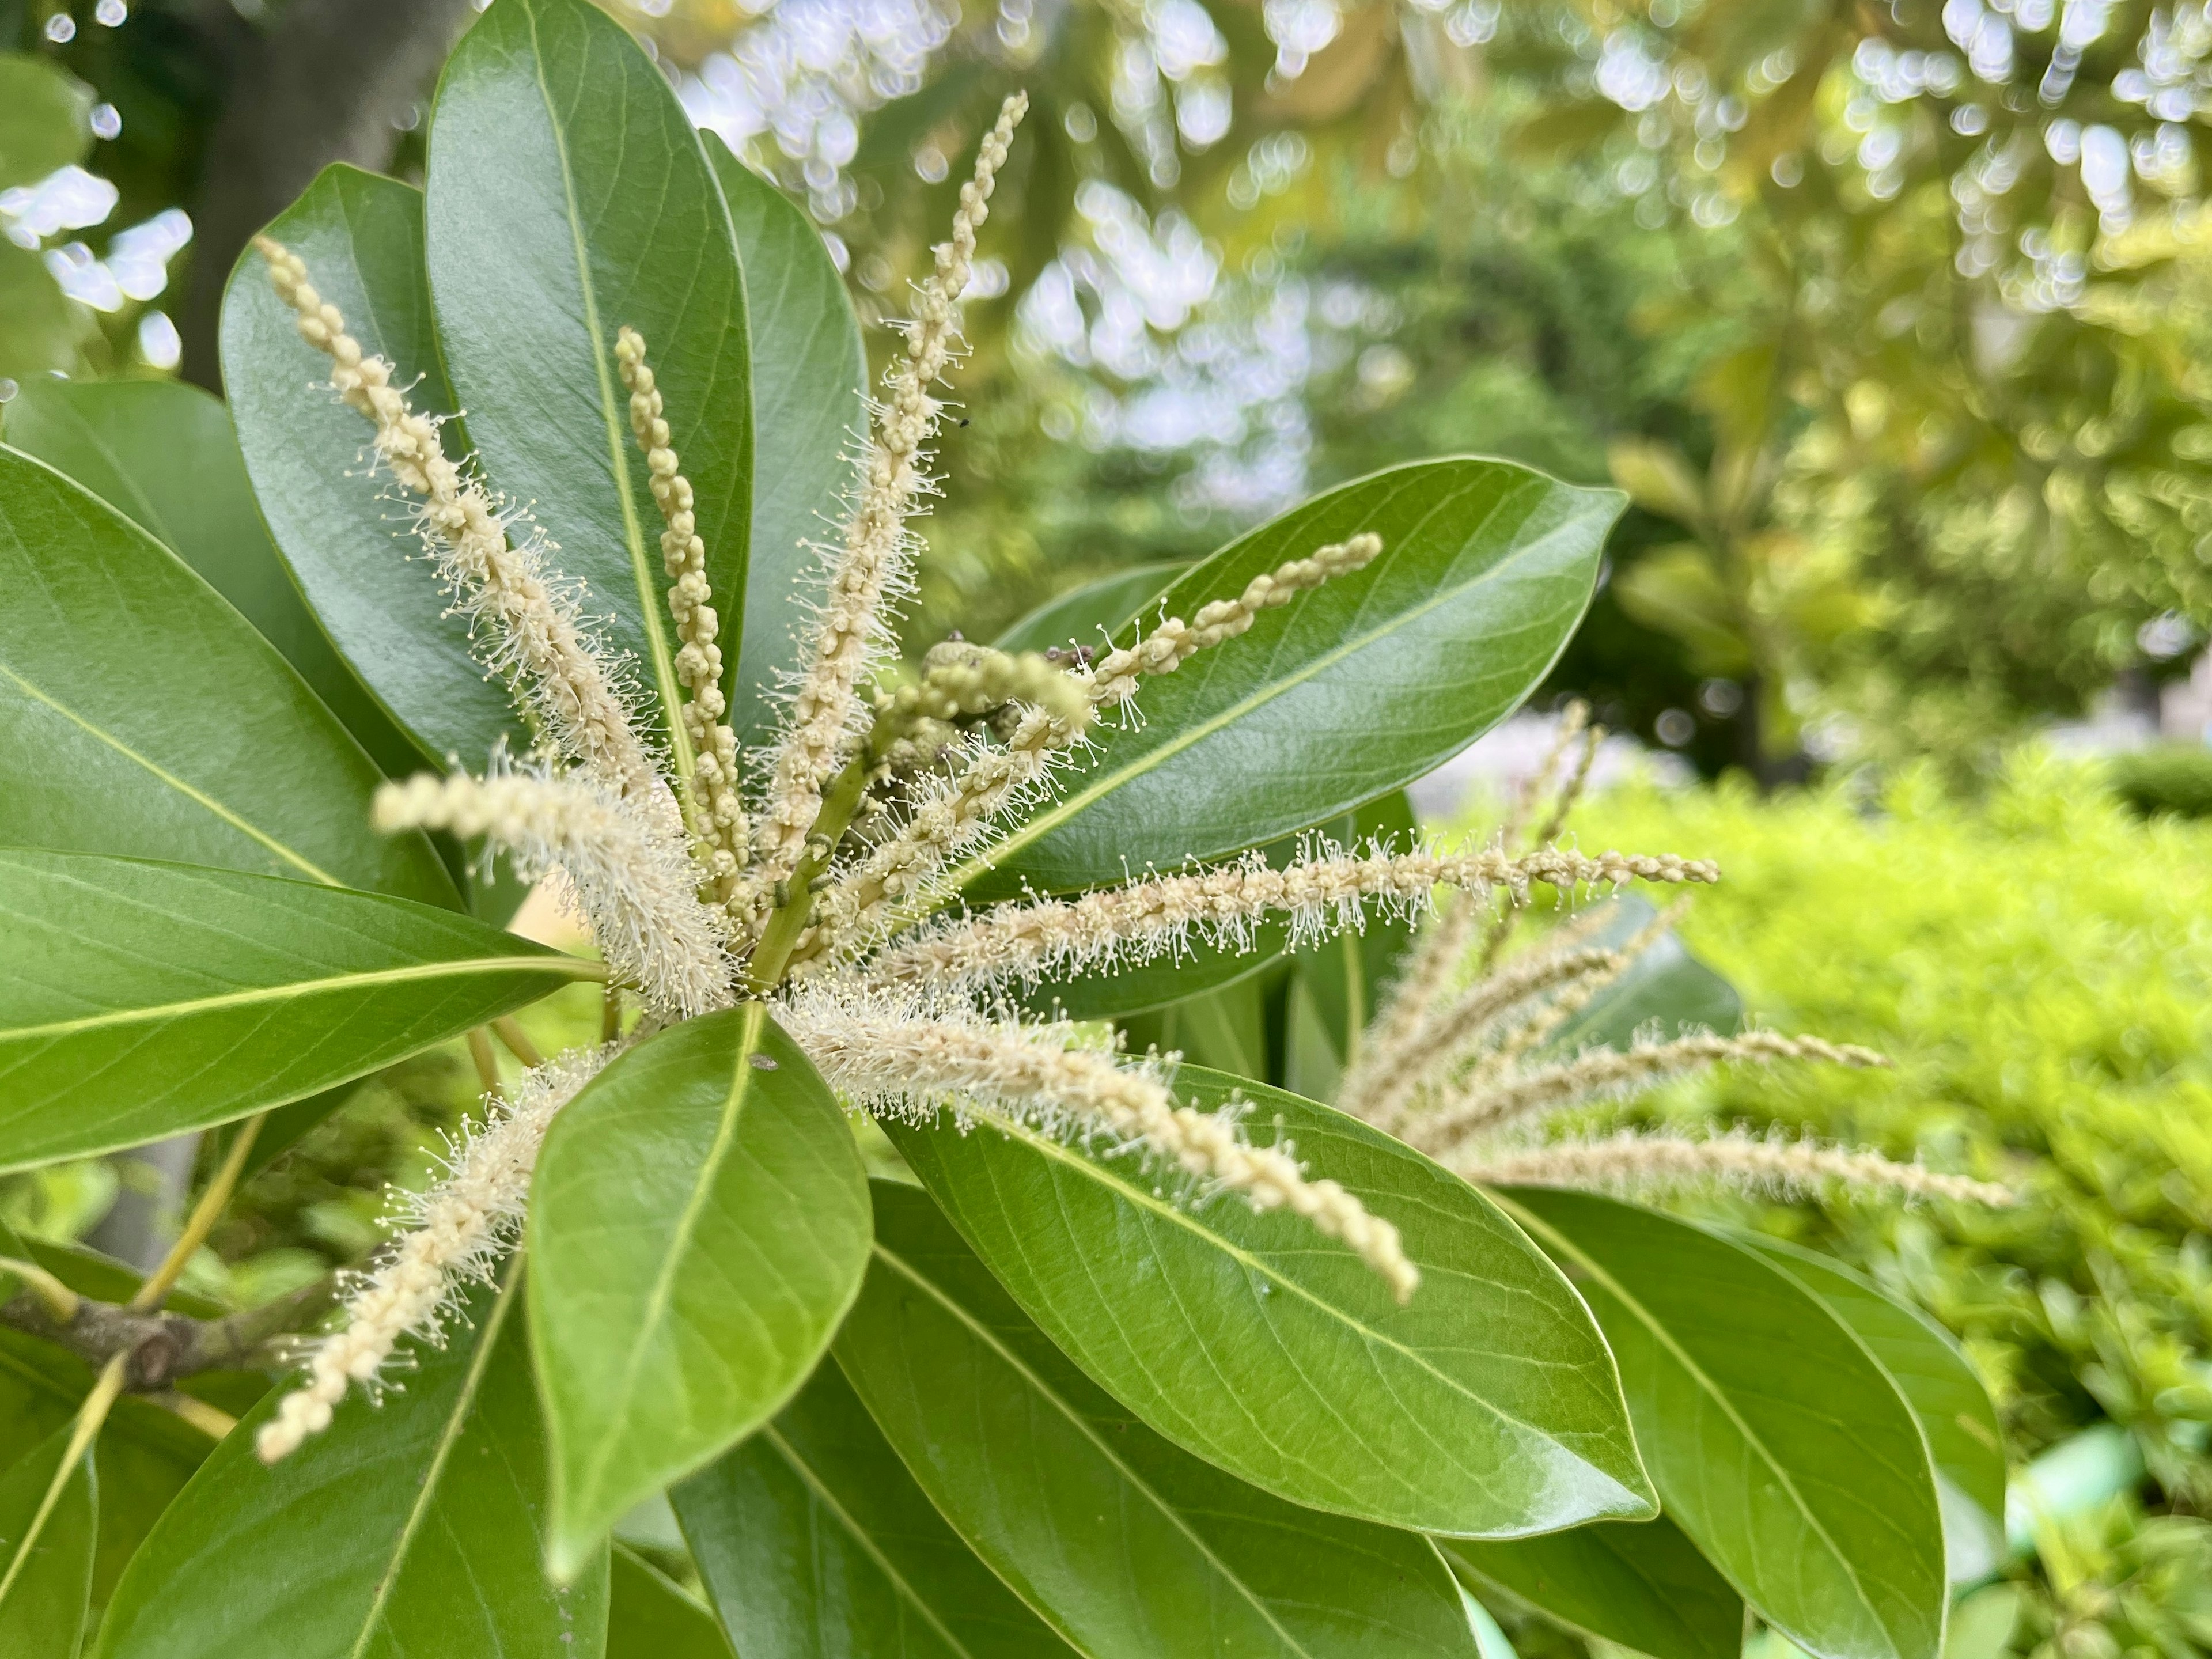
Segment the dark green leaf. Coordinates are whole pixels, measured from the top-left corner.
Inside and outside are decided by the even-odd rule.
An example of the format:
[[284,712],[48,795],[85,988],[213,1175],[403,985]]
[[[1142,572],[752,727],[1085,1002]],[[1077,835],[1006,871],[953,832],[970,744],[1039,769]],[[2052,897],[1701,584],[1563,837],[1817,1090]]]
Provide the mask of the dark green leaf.
[[83,159],[94,141],[88,120],[94,96],[90,88],[50,60],[19,52],[0,52],[0,190],[35,183],[58,169]]
[[451,879],[423,836],[379,836],[369,825],[370,797],[381,779],[375,766],[270,643],[185,563],[112,507],[38,461],[3,448],[0,454],[0,842],[175,860],[374,890],[451,906],[460,901]]
[[1438,1540],[1446,1559],[1479,1591],[1504,1590],[1570,1628],[1661,1659],[1740,1659],[1744,1632],[1743,1601],[1677,1528],[1663,1517],[1640,1523],[1601,1522],[1528,1539],[1507,1541]]
[[1923,1311],[1893,1299],[1867,1279],[1829,1258],[1763,1235],[1744,1234],[1742,1238],[1802,1283],[1857,1335],[1895,1382],[1923,1426],[1938,1472],[1993,1518],[2005,1514],[2007,1473],[1999,1425],[1990,1397],[1955,1338]]
[[740,635],[754,468],[744,284],[726,205],[698,138],[667,78],[623,28],[587,0],[497,0],[458,45],[445,70],[432,119],[426,199],[427,262],[443,356],[491,484],[529,509],[564,574],[585,584],[608,646],[635,655],[642,678],[670,717],[679,702],[656,510],[614,358],[617,330],[630,325],[644,337],[684,476],[690,481],[724,638]]
[[1898,1389],[1851,1332],[1801,1284],[1750,1249],[1686,1222],[1589,1194],[1516,1188],[1501,1200],[1576,1279],[1617,1354],[1637,1437],[1668,1514],[1759,1613],[1791,1640],[1822,1659],[1933,1659],[1940,1647],[1946,1598],[1943,1547],[1935,1484],[1922,1434]]
[[1051,1659],[1070,1650],[959,1540],[885,1440],[836,1364],[825,1363],[775,1422],[672,1493],[693,1559],[746,1659]]
[[130,517],[202,575],[276,647],[388,775],[401,775],[431,763],[419,746],[404,734],[335,651],[270,540],[254,499],[228,414],[216,399],[186,381],[152,380],[89,382],[47,379],[28,382],[5,410],[6,441],[61,471]]
[[[301,338],[258,255],[249,250],[230,277],[222,314],[222,356],[228,403],[262,514],[315,615],[356,674],[430,756],[454,754],[479,767],[501,738],[526,749],[529,738],[503,692],[470,651],[467,619],[449,613],[450,600],[428,563],[389,474],[365,465],[373,428],[329,387],[330,361]],[[452,417],[457,407],[439,353],[423,268],[422,198],[416,188],[339,164],[324,169],[303,196],[269,226],[267,233],[301,256],[319,293],[338,307],[365,352],[390,359],[414,409],[434,418]],[[459,422],[449,419],[444,432],[452,453],[464,453],[467,440]]]
[[811,1373],[856,1293],[866,1264],[870,1218],[864,1169],[843,1112],[805,1054],[755,1003],[678,1024],[617,1060],[560,1114],[540,1154],[530,1204],[532,1336],[554,1446],[554,1571],[563,1577],[635,1503],[715,1457],[776,1412]]
[[361,1075],[602,969],[447,912],[401,900],[228,872],[94,856],[0,849],[0,930],[10,945],[0,961],[0,1169],[123,1147],[240,1117]]
[[1117,572],[1048,601],[1012,624],[993,643],[1006,651],[1042,651],[1073,643],[1103,650],[1108,640],[1133,619],[1139,619],[1147,601],[1162,593],[1188,566],[1177,561],[1140,566]]
[[[939,1510],[991,1567],[1074,1644],[1097,1659],[1170,1659],[1181,1655],[1454,1655],[1473,1659],[1474,1642],[1447,1572],[1425,1539],[1294,1506],[1243,1484],[1155,1436],[1082,1375],[1020,1312],[923,1194],[904,1186],[877,1182],[877,1250],[860,1301],[836,1345],[839,1363],[888,1438]],[[1275,1402],[1255,1386],[1247,1407],[1266,1412]]]
[[[1627,969],[1555,1035],[1550,1046],[1562,1050],[1595,1047],[1629,1048],[1638,1032],[1652,1027],[1668,1040],[1696,1028],[1731,1035],[1742,1026],[1742,1006],[1740,996],[1728,981],[1691,955],[1671,930],[1654,939]],[[1588,941],[1592,947],[1618,948],[1626,945],[1656,917],[1656,909],[1640,896],[1626,893],[1607,902],[1607,914]]]
[[9,1655],[73,1656],[86,1623],[95,1555],[98,1501],[94,1458],[78,1455],[51,1509],[46,1502],[74,1437],[73,1423],[55,1431],[0,1474],[0,1651]]
[[1122,879],[1126,872],[1231,853],[1341,814],[1433,769],[1519,704],[1555,659],[1588,604],[1604,535],[1622,502],[1617,493],[1575,489],[1506,462],[1459,459],[1403,466],[1335,489],[1254,532],[1196,566],[1167,592],[1168,611],[1187,617],[1289,559],[1369,530],[1382,537],[1385,550],[1370,565],[1261,615],[1247,635],[1195,657],[1175,675],[1152,678],[1139,695],[1142,718],[1098,732],[1099,754],[1057,799],[957,873],[974,896],[1013,896],[1024,881],[1046,892]]
[[1295,1502],[1424,1530],[1471,1535],[1519,1535],[1605,1516],[1643,1516],[1653,1510],[1609,1355],[1585,1308],[1549,1261],[1474,1188],[1383,1134],[1328,1108],[1234,1078],[1187,1066],[1176,1079],[1178,1097],[1203,1111],[1243,1093],[1258,1139],[1289,1139],[1315,1176],[1334,1178],[1400,1230],[1423,1283],[1404,1308],[1358,1256],[1288,1212],[1256,1213],[1233,1194],[1198,1200],[1161,1190],[1162,1178],[1127,1156],[1071,1146],[1028,1129],[960,1134],[887,1123],[894,1144],[1013,1296],[1060,1348],[1153,1428],[1219,1467]]
[[[718,137],[705,134],[705,148],[729,210],[744,275],[754,423],[754,469],[750,557],[741,604],[723,614],[744,618],[742,651],[725,635],[726,678],[731,691],[731,723],[741,747],[765,743],[775,730],[777,673],[797,666],[798,597],[816,588],[817,556],[806,544],[833,539],[845,515],[845,494],[856,476],[850,454],[854,434],[866,429],[867,365],[857,319],[820,233],[805,211],[734,157]],[[717,606],[732,603],[718,580]]]
[[422,1348],[417,1366],[376,1406],[357,1392],[338,1407],[331,1426],[273,1467],[264,1467],[253,1451],[253,1430],[277,1402],[275,1395],[225,1439],[155,1529],[118,1587],[95,1650],[100,1659],[261,1659],[264,1656],[503,1655],[599,1659],[605,1646],[608,1580],[603,1555],[565,1591],[549,1586],[541,1571],[545,1504],[545,1449],[530,1375],[513,1267],[504,1288],[481,1286],[470,1295],[444,1349]]
[[607,1659],[733,1659],[731,1647],[714,1614],[644,1559],[618,1542],[611,1550]]

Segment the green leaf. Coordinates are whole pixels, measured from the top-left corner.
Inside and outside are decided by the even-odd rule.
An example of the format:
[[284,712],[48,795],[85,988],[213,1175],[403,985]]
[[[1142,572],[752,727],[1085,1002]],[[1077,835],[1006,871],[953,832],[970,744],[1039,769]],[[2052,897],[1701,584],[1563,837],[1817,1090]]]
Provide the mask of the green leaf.
[[1505,1541],[1438,1540],[1446,1559],[1478,1592],[1504,1590],[1574,1631],[1662,1659],[1740,1659],[1744,1630],[1743,1601],[1678,1528],[1663,1516],[1645,1522],[1601,1522],[1525,1540]]
[[1898,1389],[1857,1338],[1799,1282],[1748,1249],[1687,1222],[1589,1194],[1516,1188],[1500,1200],[1577,1279],[1616,1353],[1638,1439],[1668,1515],[1769,1624],[1821,1659],[1934,1659],[1940,1648],[1946,1601],[1943,1547],[1935,1484],[1922,1434]]
[[1314,1176],[1334,1178],[1399,1229],[1423,1283],[1404,1308],[1356,1255],[1287,1212],[1257,1213],[1232,1194],[1198,1199],[1161,1190],[1163,1177],[1127,1156],[1072,1146],[1030,1129],[959,1134],[886,1122],[890,1139],[971,1244],[1055,1344],[1152,1428],[1223,1468],[1294,1502],[1421,1530],[1469,1535],[1520,1535],[1605,1516],[1644,1516],[1654,1510],[1608,1352],[1573,1288],[1479,1191],[1389,1138],[1331,1109],[1241,1079],[1186,1066],[1176,1078],[1177,1097],[1203,1111],[1243,1093],[1258,1139],[1291,1140]]
[[[1555,1034],[1549,1046],[1565,1051],[1600,1046],[1626,1049],[1639,1031],[1654,1025],[1668,1039],[1699,1028],[1731,1035],[1742,1024],[1742,1001],[1732,985],[1687,951],[1677,935],[1668,930],[1652,941],[1622,974]],[[1607,902],[1607,912],[1587,942],[1593,947],[1623,947],[1656,918],[1656,910],[1639,895],[1624,894]]]
[[[905,1186],[878,1182],[876,1253],[861,1298],[835,1347],[839,1363],[891,1443],[939,1509],[995,1572],[1078,1648],[1098,1659],[1224,1654],[1474,1656],[1474,1642],[1448,1574],[1425,1539],[1297,1507],[1246,1486],[1154,1435],[1082,1375],[1021,1313],[924,1194]],[[1275,1403],[1256,1387],[1247,1407],[1265,1411]]]
[[833,539],[847,514],[845,495],[856,476],[851,455],[854,434],[866,429],[867,363],[859,323],[823,237],[805,211],[736,158],[717,136],[705,133],[705,149],[729,210],[745,279],[754,432],[754,461],[750,561],[718,579],[715,603],[726,617],[743,617],[742,650],[725,629],[726,688],[730,691],[730,721],[741,748],[766,744],[775,730],[777,675],[798,666],[795,626],[803,617],[794,601],[818,589],[817,557],[807,544]]
[[10,943],[0,963],[0,1170],[102,1152],[216,1124],[318,1091],[381,1066],[580,979],[601,976],[599,963],[557,954],[460,915],[400,900],[228,872],[95,856],[0,849],[0,932]]
[[312,613],[264,528],[228,415],[218,399],[185,381],[155,380],[83,381],[45,379],[27,383],[5,409],[6,441],[59,471],[131,518],[198,573],[281,653],[387,775],[402,775],[432,763],[419,746],[402,732],[339,656]]
[[174,860],[380,890],[452,907],[459,896],[426,837],[378,836],[368,823],[379,770],[276,652],[198,575],[136,525],[40,462],[3,448],[0,454],[0,842]]
[[505,1287],[479,1286],[470,1294],[443,1349],[418,1346],[419,1365],[376,1405],[357,1391],[337,1407],[331,1426],[273,1467],[263,1467],[252,1447],[254,1429],[277,1405],[276,1393],[224,1440],[155,1529],[120,1584],[94,1650],[100,1659],[253,1659],[276,1655],[394,1659],[418,1654],[545,1656],[597,1659],[604,1653],[607,1596],[605,1557],[565,1591],[547,1584],[540,1571],[545,1502],[545,1447],[519,1322],[518,1265],[507,1269]]
[[[501,738],[523,750],[530,738],[506,696],[470,651],[467,619],[453,614],[386,472],[364,464],[374,428],[329,387],[330,360],[298,337],[294,313],[277,298],[261,256],[249,249],[228,278],[221,319],[221,354],[228,404],[262,514],[316,617],[362,682],[428,754],[480,766]],[[423,266],[422,193],[398,181],[334,164],[268,227],[268,234],[303,258],[317,291],[339,308],[365,352],[390,359],[415,410],[444,421],[449,453],[465,454],[467,441],[439,353]]]
[[1765,1236],[1748,1233],[1739,1236],[1809,1290],[1866,1344],[1910,1404],[1927,1437],[1936,1471],[1990,1516],[2001,1520],[2005,1512],[2007,1472],[1999,1425],[1992,1401],[1955,1338],[1926,1313],[1887,1296],[1867,1279],[1825,1256]]
[[81,161],[90,150],[93,140],[88,118],[95,98],[90,88],[48,60],[19,52],[0,52],[0,190],[33,184],[61,167]]
[[635,1552],[617,1542],[611,1550],[607,1659],[733,1659],[732,1650],[714,1614]]
[[972,898],[1012,896],[1026,883],[1048,892],[1122,879],[1127,871],[1228,854],[1342,814],[1435,768],[1518,705],[1555,659],[1587,606],[1604,537],[1621,503],[1615,492],[1575,489],[1510,463],[1463,459],[1401,466],[1329,492],[1237,541],[1192,569],[1167,592],[1168,611],[1187,617],[1289,559],[1366,531],[1381,535],[1385,550],[1370,564],[1259,617],[1248,634],[1197,656],[1175,675],[1150,678],[1138,696],[1142,718],[1098,732],[1099,753],[1056,799],[957,873]]
[[26,250],[0,237],[0,374],[24,382],[44,374],[69,372],[78,366],[78,347],[84,336],[99,332],[83,308],[68,300],[35,250]]
[[65,1425],[13,1463],[0,1478],[0,1653],[69,1657],[76,1653],[87,1619],[95,1555],[98,1505],[94,1459],[80,1453],[50,1510],[46,1502],[74,1437],[74,1424]]
[[[695,131],[667,78],[625,30],[587,0],[497,0],[458,45],[445,69],[432,118],[426,199],[427,261],[443,356],[491,484],[528,510],[555,546],[561,571],[586,586],[607,646],[635,655],[666,724],[681,702],[659,539],[661,526],[613,357],[618,329],[628,325],[643,335],[684,476],[690,481],[724,637],[739,636],[755,467],[745,290],[727,210]],[[689,776],[681,723],[675,723],[679,772]]]
[[745,1659],[1050,1659],[1071,1650],[963,1544],[899,1460],[836,1364],[825,1363],[774,1423],[671,1493],[696,1564]]
[[1050,599],[1014,623],[993,643],[1003,651],[1041,651],[1073,643],[1103,648],[1101,635],[1111,637],[1145,611],[1148,601],[1161,594],[1188,566],[1183,561],[1173,561],[1140,566],[1117,572]]
[[617,1060],[561,1112],[539,1156],[531,1201],[532,1340],[554,1446],[554,1572],[564,1577],[635,1503],[709,1462],[775,1413],[812,1370],[856,1293],[866,1266],[870,1218],[863,1164],[841,1108],[805,1055],[756,1003],[679,1024]]

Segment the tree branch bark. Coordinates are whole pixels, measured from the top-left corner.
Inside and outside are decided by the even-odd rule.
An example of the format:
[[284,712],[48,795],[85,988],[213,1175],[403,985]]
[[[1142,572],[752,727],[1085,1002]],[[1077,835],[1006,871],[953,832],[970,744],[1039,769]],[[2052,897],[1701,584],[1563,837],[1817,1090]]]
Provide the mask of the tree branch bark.
[[141,1312],[87,1297],[81,1298],[71,1317],[61,1320],[46,1299],[27,1289],[0,1306],[0,1324],[55,1343],[98,1368],[119,1353],[129,1354],[124,1388],[133,1394],[166,1390],[175,1380],[210,1370],[256,1368],[276,1363],[271,1341],[309,1325],[337,1300],[336,1276],[328,1276],[273,1302],[219,1319],[204,1320],[169,1312]]

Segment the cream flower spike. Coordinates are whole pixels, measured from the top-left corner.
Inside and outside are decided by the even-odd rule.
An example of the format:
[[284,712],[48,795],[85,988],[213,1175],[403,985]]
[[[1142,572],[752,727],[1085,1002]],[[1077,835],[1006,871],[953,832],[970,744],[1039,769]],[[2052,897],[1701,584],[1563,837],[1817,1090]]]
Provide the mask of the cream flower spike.
[[377,1267],[357,1277],[343,1304],[343,1324],[315,1344],[307,1360],[306,1384],[285,1395],[256,1434],[255,1449],[264,1464],[278,1462],[327,1426],[350,1383],[373,1388],[400,1337],[410,1334],[438,1346],[455,1311],[463,1285],[486,1280],[521,1229],[532,1170],[554,1115],[601,1069],[615,1051],[610,1047],[573,1051],[524,1075],[510,1104],[494,1105],[482,1125],[466,1133],[448,1157],[447,1177],[424,1194],[406,1200],[402,1214],[412,1224]]
[[723,947],[724,920],[696,896],[694,865],[672,831],[665,831],[641,804],[592,787],[575,774],[559,779],[511,771],[483,778],[423,775],[380,788],[373,808],[376,827],[386,833],[414,829],[449,830],[465,841],[482,836],[510,852],[526,880],[560,870],[616,980],[635,985],[656,1014],[684,1017],[728,1006],[733,967]]
[[913,556],[907,521],[927,488],[927,446],[936,431],[942,406],[931,390],[949,366],[958,334],[957,305],[970,278],[978,230],[986,222],[995,179],[1028,105],[1025,93],[1008,97],[994,127],[981,143],[973,177],[963,187],[950,239],[936,249],[934,273],[919,289],[915,317],[907,326],[905,349],[887,374],[888,397],[862,459],[862,477],[842,548],[833,561],[827,598],[802,647],[802,672],[785,732],[772,762],[766,814],[758,829],[765,883],[789,876],[820,811],[822,791],[866,712],[857,693],[872,650],[888,637],[883,611],[886,595],[899,586]]
[[1898,1163],[1873,1153],[1737,1131],[1700,1138],[1625,1132],[1604,1139],[1566,1141],[1542,1146],[1466,1150],[1445,1160],[1455,1172],[1486,1184],[1539,1186],[1632,1192],[1714,1184],[1789,1198],[1833,1185],[2003,1207],[2018,1201],[2011,1189],[2002,1185],[1929,1170],[1920,1164]]
[[1419,1272],[1406,1257],[1396,1230],[1332,1180],[1310,1181],[1287,1152],[1250,1145],[1231,1119],[1178,1104],[1155,1066],[1118,1062],[1110,1054],[1072,1046],[1073,1027],[991,1024],[961,1018],[920,1018],[892,1010],[842,1007],[830,999],[801,995],[780,1015],[835,1088],[874,1107],[921,1112],[948,1100],[959,1110],[1006,1111],[1022,1121],[1105,1132],[1144,1147],[1195,1178],[1238,1194],[1256,1211],[1286,1208],[1352,1248],[1405,1303],[1419,1285]]
[[623,680],[582,627],[573,603],[550,583],[535,545],[509,546],[505,522],[483,484],[445,457],[435,422],[412,410],[384,357],[365,355],[338,309],[320,298],[299,257],[264,235],[252,244],[266,261],[276,291],[294,311],[300,336],[333,361],[331,385],[345,404],[372,421],[375,451],[403,488],[420,500],[419,529],[462,615],[485,626],[490,638],[488,665],[504,677],[556,749],[627,795],[652,796],[660,783],[647,748],[636,732]]

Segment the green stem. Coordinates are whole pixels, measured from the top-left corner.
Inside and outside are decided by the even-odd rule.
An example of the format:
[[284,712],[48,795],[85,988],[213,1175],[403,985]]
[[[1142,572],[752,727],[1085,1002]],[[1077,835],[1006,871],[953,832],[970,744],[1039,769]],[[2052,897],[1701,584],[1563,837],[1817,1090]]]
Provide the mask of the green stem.
[[755,996],[764,996],[780,983],[792,954],[812,913],[811,884],[828,869],[836,848],[863,799],[872,763],[866,748],[843,768],[825,793],[805,850],[788,878],[785,901],[774,911],[747,965],[748,987]]
[[142,1285],[128,1305],[133,1311],[150,1311],[158,1308],[219,1218],[244,1170],[246,1162],[266,1117],[265,1112],[247,1120],[235,1136],[223,1162],[194,1208],[179,1237],[160,1266]]

